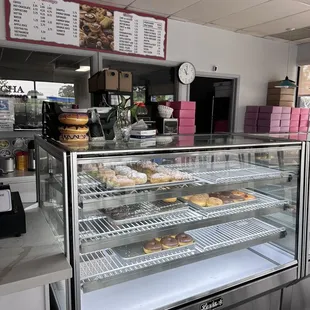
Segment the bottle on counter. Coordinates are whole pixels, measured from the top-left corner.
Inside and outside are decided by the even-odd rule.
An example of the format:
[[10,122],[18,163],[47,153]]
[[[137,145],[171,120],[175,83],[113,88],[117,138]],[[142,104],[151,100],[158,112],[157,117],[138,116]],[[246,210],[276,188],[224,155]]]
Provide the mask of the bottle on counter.
[[16,170],[20,170],[24,171],[28,169],[28,153],[23,151],[19,151],[21,152],[17,152],[15,156],[16,158]]
[[35,171],[36,167],[35,158],[35,147],[34,140],[30,140],[28,144],[28,170],[31,171]]

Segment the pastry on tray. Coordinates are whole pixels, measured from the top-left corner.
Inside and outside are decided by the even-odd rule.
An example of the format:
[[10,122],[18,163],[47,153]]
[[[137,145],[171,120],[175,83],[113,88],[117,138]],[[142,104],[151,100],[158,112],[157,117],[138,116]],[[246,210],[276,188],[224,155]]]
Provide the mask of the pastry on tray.
[[162,173],[155,173],[150,175],[150,183],[154,184],[157,183],[165,183],[170,181],[171,179],[169,175]]
[[189,200],[193,203],[202,207],[205,207],[206,206],[206,202],[209,197],[209,195],[207,194],[199,194],[191,196]]
[[116,176],[111,178],[107,179],[106,183],[108,187],[130,187],[135,186],[135,182],[131,179],[125,176],[117,175]]
[[205,206],[208,207],[218,206],[223,205],[223,201],[219,198],[213,197],[209,197],[206,201],[206,202]]
[[173,203],[177,201],[177,198],[175,197],[173,198],[169,198],[163,199],[163,201],[169,203]]
[[[194,243],[194,241],[192,237],[188,234],[184,233],[180,233],[176,235],[170,235],[161,237],[157,237],[151,240],[146,242],[143,246],[143,249],[144,253],[148,254],[152,253],[159,252],[162,250],[175,249],[179,247],[186,246],[187,246]],[[160,248],[159,250],[159,246],[160,244]]]

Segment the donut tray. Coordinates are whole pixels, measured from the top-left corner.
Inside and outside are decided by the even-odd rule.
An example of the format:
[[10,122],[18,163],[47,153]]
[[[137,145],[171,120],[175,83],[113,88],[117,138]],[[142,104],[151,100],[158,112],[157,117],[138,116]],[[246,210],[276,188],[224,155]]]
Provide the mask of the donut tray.
[[126,205],[119,208],[124,210],[125,213],[128,209],[128,214],[124,219],[119,219],[111,212],[115,209],[103,210],[103,212],[109,221],[113,224],[118,226],[133,222],[144,221],[152,218],[164,216],[168,216],[171,214],[188,210],[189,206],[185,204],[178,199],[175,203],[169,203],[162,201],[149,202],[145,202],[138,204],[128,206]]
[[176,248],[166,249],[159,252],[156,252],[148,254],[144,253],[143,248],[145,242],[140,242],[127,245],[113,248],[113,250],[116,254],[120,256],[121,259],[128,260],[143,258],[147,257],[147,259],[152,259],[161,258],[162,255],[168,254],[171,256],[180,254],[180,250],[182,252],[191,252],[195,251],[195,241],[191,244],[183,246],[179,246]]
[[[236,206],[241,206],[246,203],[253,203],[257,202],[258,198],[264,198],[266,201],[266,196],[257,193],[247,189],[240,189],[240,191],[245,192],[243,193],[254,195],[256,199],[246,200],[235,202],[229,203],[217,206],[207,207],[203,207],[198,205],[194,203],[189,200],[179,199],[187,203],[195,208],[199,209],[201,211],[215,211],[220,209],[221,208],[231,207]],[[270,200],[268,196],[268,201],[269,202],[270,202],[269,199]]]

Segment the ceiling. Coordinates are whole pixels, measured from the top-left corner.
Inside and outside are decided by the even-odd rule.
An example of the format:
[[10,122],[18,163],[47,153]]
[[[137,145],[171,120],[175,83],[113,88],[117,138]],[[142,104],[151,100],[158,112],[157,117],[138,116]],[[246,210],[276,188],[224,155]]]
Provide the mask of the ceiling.
[[[182,21],[195,23],[260,37],[277,40],[293,41],[298,44],[303,43],[310,42],[310,0],[110,0],[106,1],[98,0],[94,0],[91,2],[121,7],[140,12],[155,14]],[[296,30],[287,32],[287,28],[295,28]]]

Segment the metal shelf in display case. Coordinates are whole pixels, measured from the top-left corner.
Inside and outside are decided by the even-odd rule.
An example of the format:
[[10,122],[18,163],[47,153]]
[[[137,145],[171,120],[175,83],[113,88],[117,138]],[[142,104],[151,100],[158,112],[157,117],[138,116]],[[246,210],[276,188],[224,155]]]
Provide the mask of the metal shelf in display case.
[[[165,251],[159,252],[157,256],[150,258],[146,255],[141,258],[129,260],[124,260],[117,254],[117,250],[109,249],[81,255],[81,278],[83,291],[89,291],[103,287],[141,277],[141,272],[146,275],[180,266],[197,261],[240,249],[252,246],[260,243],[272,241],[280,238],[285,237],[285,227],[278,228],[253,218],[250,219],[227,223],[216,226],[194,230],[186,233],[191,235],[195,241],[195,246],[192,248],[183,248],[181,247],[173,252]],[[127,251],[130,251],[130,244]]]

